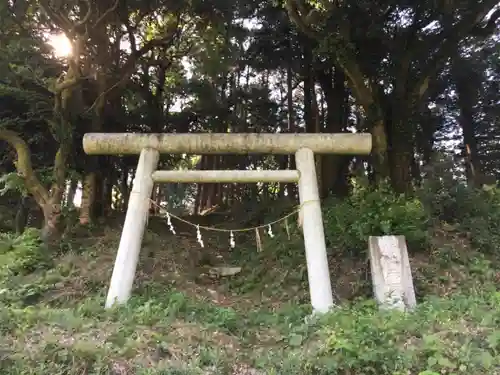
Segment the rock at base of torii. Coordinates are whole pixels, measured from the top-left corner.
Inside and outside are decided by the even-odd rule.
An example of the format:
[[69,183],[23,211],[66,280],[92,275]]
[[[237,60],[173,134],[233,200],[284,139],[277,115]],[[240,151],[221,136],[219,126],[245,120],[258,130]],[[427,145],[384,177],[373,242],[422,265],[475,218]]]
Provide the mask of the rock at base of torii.
[[414,287],[406,243],[404,236],[369,236],[369,251],[372,279],[375,297],[381,308],[390,309],[396,309],[404,311],[411,310],[416,307],[416,300]]

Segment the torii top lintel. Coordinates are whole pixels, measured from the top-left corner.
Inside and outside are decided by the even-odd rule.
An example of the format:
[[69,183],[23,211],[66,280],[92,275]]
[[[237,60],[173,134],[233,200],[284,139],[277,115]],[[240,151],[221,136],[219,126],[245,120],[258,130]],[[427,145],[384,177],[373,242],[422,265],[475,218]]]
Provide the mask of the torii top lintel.
[[298,133],[293,134],[267,133],[157,133],[153,134],[135,133],[86,133],[83,139],[83,147],[85,152],[90,155],[123,155],[140,154],[141,150],[145,148],[157,149],[160,153],[179,154],[282,154],[293,154],[301,148],[307,148],[318,154],[342,154],[361,155],[370,153],[372,146],[372,136],[368,133],[338,133],[334,134],[320,133]]

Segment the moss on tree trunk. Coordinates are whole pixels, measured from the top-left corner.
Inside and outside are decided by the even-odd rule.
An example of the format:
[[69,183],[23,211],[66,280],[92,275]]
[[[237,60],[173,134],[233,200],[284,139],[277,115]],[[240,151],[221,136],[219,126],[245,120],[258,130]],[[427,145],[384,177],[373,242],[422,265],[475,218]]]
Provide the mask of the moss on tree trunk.
[[67,152],[61,147],[56,154],[54,166],[54,184],[49,192],[40,181],[33,169],[30,150],[27,144],[16,132],[8,130],[0,130],[0,139],[6,142],[15,149],[17,157],[15,164],[18,174],[23,178],[26,189],[33,197],[38,205],[42,209],[44,216],[44,224],[42,230],[42,239],[45,241],[52,241],[59,237],[58,227],[60,222],[62,193],[64,189],[66,166]]

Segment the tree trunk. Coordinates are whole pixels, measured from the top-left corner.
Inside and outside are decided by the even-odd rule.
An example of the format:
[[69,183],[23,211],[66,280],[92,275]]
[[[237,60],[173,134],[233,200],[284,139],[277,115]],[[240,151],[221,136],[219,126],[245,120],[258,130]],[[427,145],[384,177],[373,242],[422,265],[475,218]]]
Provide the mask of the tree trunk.
[[162,202],[165,197],[164,196],[164,190],[163,190],[161,185],[159,183],[156,189],[157,191],[156,199],[155,200],[155,208],[154,213],[157,215],[161,214],[160,208]]
[[[280,171],[281,170],[285,170],[287,169],[288,161],[288,156],[282,156],[278,158],[278,163]],[[278,198],[283,198],[284,196],[285,191],[286,187],[286,184],[282,183],[278,183],[278,190],[277,192]]]
[[[307,133],[321,133],[321,126],[319,116],[319,110],[315,87],[315,83],[316,83],[313,65],[313,52],[310,45],[306,44],[304,47],[303,71],[304,87],[304,118],[306,130]],[[317,172],[318,188],[322,190],[323,182],[322,184],[323,177],[321,173],[322,169],[321,167],[322,159],[321,155],[315,155],[315,164]]]
[[423,116],[417,133],[416,144],[417,152],[422,155],[422,161],[424,165],[428,165],[431,161],[433,152],[434,140],[434,135],[438,127],[437,124],[437,120],[432,114],[429,108],[425,107],[420,110],[420,112]]
[[123,163],[123,168],[120,183],[120,188],[121,198],[120,209],[122,212],[126,212],[128,203],[129,195],[129,187],[128,183],[129,173],[129,168],[125,165],[127,164]]
[[474,119],[474,110],[470,98],[466,97],[471,93],[466,92],[466,88],[460,87],[464,84],[457,85],[458,91],[458,103],[460,108],[459,123],[462,129],[463,137],[463,151],[465,158],[465,167],[467,180],[471,186],[479,187],[481,178],[481,168],[478,153],[478,148],[476,136],[476,127]]
[[28,210],[29,212],[28,205],[29,199],[27,196],[23,196],[20,200],[18,205],[17,212],[15,218],[15,230],[17,235],[21,235],[24,231],[26,227],[28,219]]
[[90,195],[93,199],[89,203],[90,221],[106,216],[111,201],[108,196],[107,187],[109,176],[105,176],[102,171],[108,171],[112,170],[112,166],[109,165],[108,161],[105,157],[99,156],[93,160],[97,163],[98,167],[94,168],[92,173],[94,176],[94,182],[92,186],[95,191]]
[[109,175],[111,176],[107,176],[104,180],[103,188],[103,197],[102,199],[103,215],[105,217],[112,213],[113,193],[113,187],[115,184],[114,175]]
[[[290,60],[287,66],[287,96],[288,118],[288,133],[296,133],[295,116],[293,96],[293,73],[291,65],[292,63]],[[287,196],[293,199],[297,196],[297,186],[295,183],[291,183],[286,186]],[[293,171],[296,168],[294,155],[288,155],[288,168]]]
[[478,152],[478,146],[476,136],[476,124],[474,118],[475,113],[474,108],[479,98],[479,91],[481,87],[482,73],[478,73],[475,68],[467,58],[461,57],[458,53],[452,65],[452,73],[454,82],[456,87],[458,106],[460,111],[459,118],[459,125],[461,126],[463,134],[463,151],[465,158],[466,177],[471,186],[480,187],[482,178],[481,173],[481,167]]
[[416,186],[421,186],[422,178],[422,176],[419,164],[417,158],[415,157],[415,153],[414,151],[411,166],[411,174]]
[[[196,211],[199,213],[208,209],[208,205],[210,200],[211,191],[209,186],[213,184],[198,184],[199,194],[199,200],[197,205],[198,210]],[[201,170],[207,170],[212,162],[211,157],[211,155],[202,155],[200,165]]]
[[314,103],[316,102],[315,97],[316,94],[314,88],[315,81],[314,76],[312,63],[312,52],[310,46],[305,46],[304,49],[303,70],[304,90],[304,113],[305,129],[307,133],[313,133],[318,132],[317,116],[315,112],[315,108]]
[[41,238],[44,243],[48,244],[52,244],[59,239],[60,235],[61,211],[61,201],[57,202],[57,199],[56,199],[45,204],[42,208],[44,219],[44,225],[41,232]]
[[413,190],[412,179],[412,166],[414,158],[414,152],[413,135],[411,126],[403,117],[401,109],[408,107],[397,101],[393,103],[392,112],[388,115],[392,117],[386,119],[386,123],[388,131],[389,147],[389,157],[391,184],[396,193],[409,193]]
[[151,201],[149,204],[149,215],[152,216],[157,214],[157,208],[155,204],[157,201],[159,193],[158,188],[159,187],[158,184],[154,184],[153,187],[151,197]]
[[197,186],[197,190],[194,207],[194,214],[197,215],[200,213],[201,202],[203,190],[202,186],[203,186],[202,184],[198,184]]
[[464,152],[466,156],[466,175],[468,183],[472,186],[480,187],[481,182],[482,172],[478,154],[477,140],[471,126],[465,125],[464,127],[462,124],[464,143]]
[[85,177],[82,184],[82,197],[81,201],[80,214],[79,218],[80,224],[85,225],[90,224],[91,220],[91,210],[95,199],[94,196],[96,192],[96,177],[95,173],[88,173]]
[[[336,67],[332,75],[332,68],[328,71],[318,71],[318,78],[327,102],[326,131],[329,133],[337,133],[345,131],[347,125],[348,109],[348,94],[345,85],[345,74],[341,69]],[[342,197],[348,195],[349,189],[347,178],[349,170],[349,164],[352,158],[344,155],[322,155],[322,174],[323,182],[321,192],[321,198],[325,198],[331,193]]]
[[[89,224],[98,216],[103,215],[103,198],[104,180],[101,171],[106,170],[108,166],[104,161],[104,157],[100,156],[87,156],[88,160],[86,164],[86,174],[84,178],[84,185],[82,193],[82,203],[80,215],[80,223],[84,225]],[[103,131],[105,120],[105,112],[108,99],[106,95],[108,80],[104,70],[97,74],[97,98],[94,104],[93,117],[91,123],[91,132],[97,132]],[[83,197],[85,194],[85,205]]]
[[[216,185],[215,183],[215,194],[213,204],[213,206],[221,206],[222,202],[223,194],[225,185],[221,183],[217,183]],[[214,170],[218,170],[225,169],[224,166],[224,155],[218,155],[214,157],[215,161],[214,162]]]
[[[216,205],[217,201],[217,193],[219,184],[213,183],[208,184],[204,184],[206,187],[205,199],[203,203],[203,210],[208,210],[212,208]],[[217,160],[219,156],[217,155],[208,155],[207,158],[207,169],[211,169],[216,170],[218,164]]]
[[42,231],[42,239],[48,244],[54,240],[58,234],[58,225],[60,221],[61,211],[61,205],[66,179],[66,165],[68,145],[61,143],[54,160],[54,183],[51,188],[50,192],[45,188],[36,175],[33,169],[31,161],[31,155],[28,144],[14,132],[7,130],[0,130],[0,140],[6,141],[16,150],[17,158],[16,167],[18,174],[24,178],[24,183],[26,188],[34,198],[38,205],[43,210],[44,218],[44,223]]
[[375,183],[379,184],[387,179],[390,174],[388,155],[388,141],[386,125],[384,119],[383,113],[376,105],[372,105],[371,109],[367,114],[366,120],[372,136],[372,156],[373,178]]

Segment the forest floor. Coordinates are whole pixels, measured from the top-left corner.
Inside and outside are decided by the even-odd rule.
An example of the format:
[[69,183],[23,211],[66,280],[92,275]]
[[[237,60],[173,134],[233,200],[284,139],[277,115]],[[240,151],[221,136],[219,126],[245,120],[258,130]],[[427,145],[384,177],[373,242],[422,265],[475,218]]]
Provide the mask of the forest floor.
[[[1,375],[54,374],[111,374],[115,375],[148,374],[248,374],[389,374],[393,375],[414,374],[500,374],[500,295],[497,291],[500,277],[496,263],[470,248],[467,236],[440,228],[435,230],[431,248],[424,252],[412,255],[411,264],[420,307],[413,313],[379,312],[370,298],[372,293],[368,262],[363,255],[356,259],[340,256],[330,248],[332,282],[340,308],[318,319],[310,319],[305,259],[300,235],[297,229],[288,234],[278,227],[275,238],[263,237],[263,248],[258,252],[253,234],[236,236],[236,248],[230,249],[227,235],[203,232],[205,247],[200,249],[194,229],[176,223],[177,235],[171,234],[164,219],[152,218],[145,236],[131,301],[128,305],[108,310],[102,309],[120,236],[120,218],[91,229],[79,229],[63,241],[59,255],[44,258],[31,251],[37,241],[30,242],[30,230],[21,239],[5,236],[0,245],[0,277],[0,370]],[[209,272],[215,266],[242,267],[240,274],[225,277]],[[196,223],[221,226],[228,223],[227,219],[207,217]]]

